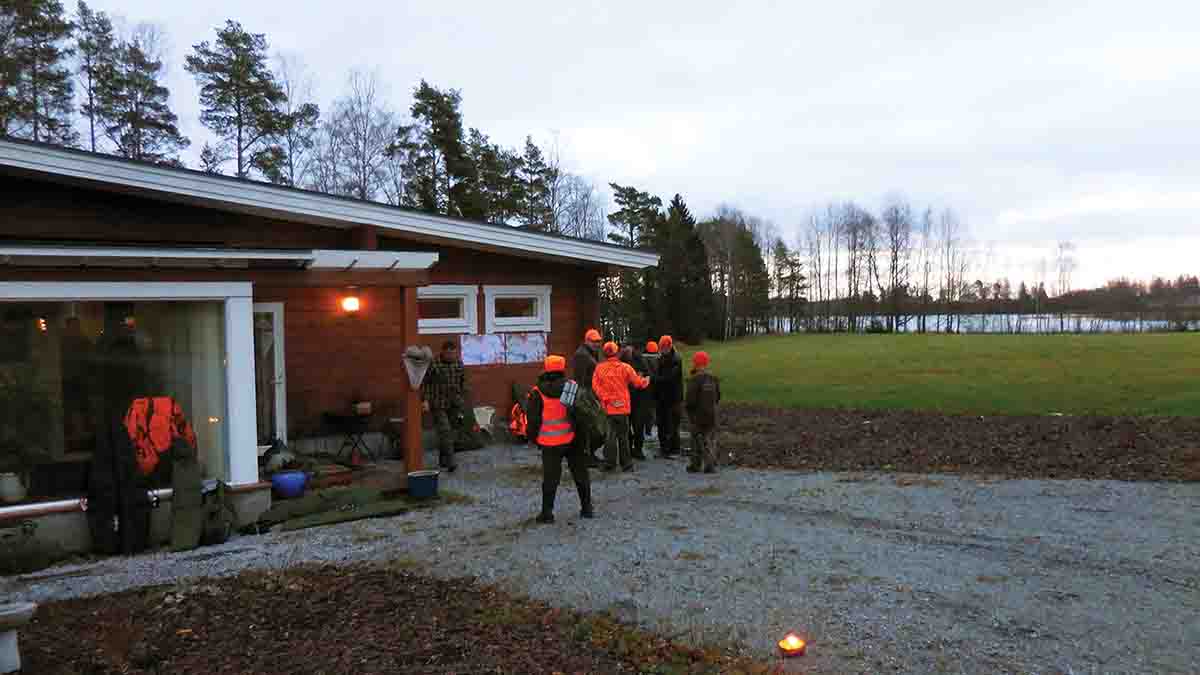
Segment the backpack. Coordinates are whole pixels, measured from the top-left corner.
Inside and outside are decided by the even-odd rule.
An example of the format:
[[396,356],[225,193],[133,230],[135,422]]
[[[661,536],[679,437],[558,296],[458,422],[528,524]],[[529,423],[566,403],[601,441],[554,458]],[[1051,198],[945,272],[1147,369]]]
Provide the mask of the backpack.
[[560,400],[566,406],[573,411],[577,433],[592,441],[592,447],[596,447],[606,439],[609,425],[608,417],[603,407],[590,388],[579,387],[575,381],[571,380],[567,382]]
[[202,491],[203,517],[202,534],[200,540],[201,545],[211,545],[225,543],[230,537],[237,520],[237,514],[229,492],[229,486],[221,480],[205,481]]

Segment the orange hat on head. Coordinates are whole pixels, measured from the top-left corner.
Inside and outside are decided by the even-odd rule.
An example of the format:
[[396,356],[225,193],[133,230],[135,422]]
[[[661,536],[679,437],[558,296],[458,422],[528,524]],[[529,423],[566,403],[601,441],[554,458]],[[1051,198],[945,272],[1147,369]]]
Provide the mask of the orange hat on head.
[[668,349],[673,347],[673,338],[669,335],[665,335],[660,338],[659,343],[660,349]]
[[565,372],[566,366],[566,360],[563,356],[555,355],[549,355],[544,360],[544,368],[545,372]]
[[619,346],[614,342],[610,341],[605,343],[602,350],[605,356],[611,357],[617,355],[619,351]]
[[594,329],[588,329],[585,334],[584,339],[586,342],[597,341],[601,341],[602,339],[601,335],[598,330]]
[[659,346],[657,342],[652,340],[647,342],[645,350],[646,352],[655,354],[659,352]]
[[704,351],[699,351],[694,354],[692,360],[694,368],[706,368],[710,363],[710,356]]

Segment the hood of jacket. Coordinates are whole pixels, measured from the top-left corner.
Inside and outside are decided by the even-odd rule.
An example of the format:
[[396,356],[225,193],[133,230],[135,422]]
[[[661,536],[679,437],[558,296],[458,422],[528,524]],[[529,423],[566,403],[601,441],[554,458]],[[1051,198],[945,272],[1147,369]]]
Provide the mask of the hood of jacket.
[[547,397],[552,398],[557,398],[561,396],[564,387],[567,380],[566,376],[560,372],[544,372],[539,377],[537,383],[538,390]]

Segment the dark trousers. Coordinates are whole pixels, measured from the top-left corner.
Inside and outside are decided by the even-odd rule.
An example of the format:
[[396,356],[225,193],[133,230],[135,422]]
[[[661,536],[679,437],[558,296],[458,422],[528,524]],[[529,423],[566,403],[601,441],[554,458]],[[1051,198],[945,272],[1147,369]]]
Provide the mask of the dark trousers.
[[553,513],[557,491],[561,478],[563,460],[566,459],[578,492],[582,511],[591,510],[590,477],[587,466],[587,451],[573,443],[565,446],[539,446],[542,453],[543,467],[543,486],[542,513],[548,515]]
[[607,470],[613,470],[619,467],[626,469],[632,467],[633,463],[630,448],[630,428],[628,415],[609,415],[609,433],[605,448],[604,465]]
[[635,403],[630,417],[632,438],[632,455],[636,458],[644,458],[644,448],[645,438],[652,423],[653,413],[653,403],[649,401]]
[[679,428],[680,424],[678,403],[659,400],[657,404],[656,416],[657,416],[658,437],[660,444],[660,455],[674,455],[680,453],[680,441]]

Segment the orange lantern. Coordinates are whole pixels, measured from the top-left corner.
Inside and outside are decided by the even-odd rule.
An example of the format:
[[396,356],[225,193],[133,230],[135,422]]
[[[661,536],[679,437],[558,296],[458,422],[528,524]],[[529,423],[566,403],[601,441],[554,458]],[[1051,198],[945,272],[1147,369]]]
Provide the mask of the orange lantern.
[[361,302],[359,297],[351,295],[342,298],[341,302],[341,306],[344,311],[351,314],[356,313],[361,309]]
[[788,657],[803,656],[806,650],[806,642],[794,632],[788,632],[783,639],[778,642],[778,646],[783,656]]

